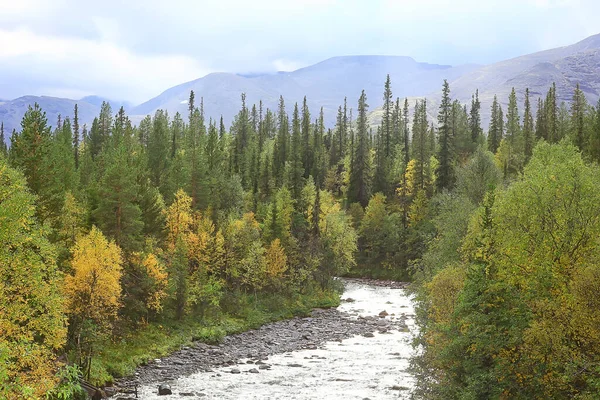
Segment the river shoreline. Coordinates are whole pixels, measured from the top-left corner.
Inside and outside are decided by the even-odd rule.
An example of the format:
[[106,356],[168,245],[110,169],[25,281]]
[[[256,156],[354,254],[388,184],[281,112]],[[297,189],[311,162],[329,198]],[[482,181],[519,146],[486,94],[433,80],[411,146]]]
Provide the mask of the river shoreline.
[[[133,398],[134,389],[139,386],[169,384],[179,378],[201,372],[212,372],[218,369],[223,373],[253,373],[270,368],[269,357],[280,354],[303,350],[312,350],[321,349],[326,343],[337,342],[357,336],[371,337],[375,334],[388,334],[392,331],[407,331],[406,316],[389,314],[383,309],[372,315],[360,315],[331,308],[331,309],[314,309],[309,317],[298,317],[267,324],[257,329],[225,337],[221,343],[214,345],[196,342],[164,358],[155,360],[137,369],[135,375],[117,381],[112,391],[116,391],[117,398]],[[345,284],[364,285],[394,289],[403,289],[408,284],[400,282],[350,278],[344,280]],[[352,303],[355,299],[342,297],[342,302]]]

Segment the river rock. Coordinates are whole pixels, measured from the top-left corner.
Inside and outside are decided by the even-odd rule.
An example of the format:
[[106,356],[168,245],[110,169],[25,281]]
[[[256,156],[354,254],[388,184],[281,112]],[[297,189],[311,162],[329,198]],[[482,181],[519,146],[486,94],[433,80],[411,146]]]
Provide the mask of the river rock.
[[239,374],[242,372],[238,369],[234,369],[236,368],[230,370],[231,375],[232,374]]
[[160,396],[167,395],[171,395],[172,393],[172,391],[169,385],[163,384],[158,386],[158,395],[162,395]]
[[[317,349],[329,342],[341,342],[346,339],[356,336],[374,337],[373,332],[386,331],[408,330],[404,322],[407,316],[399,315],[396,319],[382,318],[376,315],[357,317],[335,308],[327,309],[317,308],[305,316],[269,323],[257,329],[224,337],[219,344],[212,345],[196,342],[191,346],[138,368],[135,375],[120,379],[115,383],[120,387],[130,387],[134,385],[152,385],[182,376],[202,372],[228,367],[224,372],[236,374],[236,364],[247,364],[248,359],[253,360],[257,370],[270,369],[269,365],[264,363],[270,355],[289,353],[304,349]],[[390,286],[390,283],[375,284],[375,286]],[[345,301],[352,303],[354,299],[347,297]]]
[[257,369],[253,368],[248,371],[250,373],[259,373],[259,371]]
[[381,317],[385,317],[389,315],[387,312],[387,311],[384,310],[380,312],[379,315]]

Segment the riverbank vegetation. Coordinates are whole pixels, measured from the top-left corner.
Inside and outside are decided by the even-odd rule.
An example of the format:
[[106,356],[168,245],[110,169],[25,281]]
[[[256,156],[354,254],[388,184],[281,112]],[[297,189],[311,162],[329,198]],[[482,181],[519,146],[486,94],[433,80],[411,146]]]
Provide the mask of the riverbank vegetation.
[[422,257],[412,263],[417,296],[420,332],[417,342],[421,352],[412,362],[417,379],[416,398],[437,399],[513,398],[534,399],[576,398],[595,399],[600,388],[600,334],[597,292],[600,287],[600,272],[598,268],[600,217],[600,177],[598,165],[598,139],[600,135],[600,107],[588,106],[578,86],[569,110],[564,104],[558,106],[553,85],[544,101],[539,102],[535,125],[526,91],[524,121],[520,119],[514,92],[511,96],[506,120],[501,120],[502,108],[494,101],[486,151],[480,147],[465,163],[455,163],[457,183],[450,191],[436,193],[430,200],[430,220],[435,230]]
[[262,104],[248,106],[242,94],[240,111],[228,130],[222,121],[204,117],[203,100],[190,92],[188,115],[169,115],[161,109],[134,126],[122,107],[115,115],[107,102],[91,126],[80,126],[77,109],[51,128],[42,109],[33,104],[23,118],[21,131],[12,133],[10,148],[0,148],[0,275],[0,361],[0,398],[40,398],[53,389],[75,366],[84,378],[101,385],[130,372],[138,365],[195,340],[211,341],[277,319],[306,313],[311,307],[336,305],[338,298],[333,277],[343,274],[416,281],[423,353],[415,363],[421,396],[435,398],[510,397],[516,393],[536,393],[542,386],[549,397],[590,392],[597,383],[596,333],[592,296],[596,287],[596,166],[600,153],[599,109],[589,106],[577,87],[570,110],[557,104],[554,87],[539,104],[535,124],[528,92],[524,93],[524,115],[521,121],[516,92],[511,95],[505,119],[500,102],[494,101],[488,135],[483,134],[477,92],[468,106],[452,101],[449,85],[445,81],[434,127],[426,99],[411,103],[394,98],[388,77],[379,126],[369,123],[367,97],[362,93],[355,114],[345,101],[339,108],[335,127],[326,130],[322,112],[313,115],[304,102],[288,114],[283,97],[277,110],[263,110]]

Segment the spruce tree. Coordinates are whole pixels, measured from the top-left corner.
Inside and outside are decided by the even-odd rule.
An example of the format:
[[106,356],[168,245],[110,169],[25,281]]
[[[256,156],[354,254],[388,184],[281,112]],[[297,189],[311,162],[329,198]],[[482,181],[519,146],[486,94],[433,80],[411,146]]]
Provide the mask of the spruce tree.
[[546,98],[544,105],[545,105],[545,120],[547,132],[547,140],[551,143],[555,143],[559,141],[558,128],[558,107],[556,95],[556,85],[557,84],[553,83],[548,92]]
[[292,122],[292,133],[290,155],[290,167],[289,186],[293,199],[298,200],[300,197],[303,186],[303,179],[304,169],[302,163],[302,158],[303,154],[302,150],[303,142],[301,123],[299,113],[298,104],[296,103],[294,107]]
[[525,163],[527,163],[531,157],[533,152],[534,138],[533,121],[533,117],[531,111],[530,96],[528,87],[526,88],[524,106],[523,133],[524,149]]
[[321,188],[327,167],[326,152],[324,141],[325,132],[324,111],[322,106],[318,119],[315,123],[312,147],[314,150],[314,160],[311,174],[314,178],[317,188]]
[[383,143],[384,156],[387,160],[391,157],[392,147],[392,111],[393,104],[391,86],[391,82],[389,74],[388,74],[385,82],[383,99],[384,101],[383,105],[382,130],[382,134],[384,138]]
[[348,199],[350,203],[359,202],[363,208],[366,207],[370,198],[370,182],[369,139],[367,115],[368,106],[365,92],[363,90],[358,103],[358,108],[356,142],[354,145],[353,158],[350,167],[350,179],[348,191]]
[[42,191],[39,201],[39,210],[43,213],[42,218],[50,218],[56,220],[59,216],[63,207],[66,192],[76,193],[78,185],[78,176],[76,172],[73,149],[73,135],[70,120],[71,119],[67,118],[50,143],[48,156],[42,164],[47,173],[47,175],[42,185]]
[[41,194],[48,172],[44,170],[44,164],[48,156],[52,137],[47,121],[46,114],[36,102],[33,107],[29,106],[22,120],[20,133],[13,132],[11,139],[10,161],[12,166],[21,169],[25,176],[29,188],[35,194]]
[[437,156],[439,164],[435,171],[436,175],[436,186],[438,191],[449,190],[454,186],[455,180],[454,163],[455,165],[454,138],[452,134],[451,124],[452,112],[452,105],[450,97],[450,89],[447,80],[444,80],[442,92],[442,98],[438,113],[439,149]]
[[330,148],[330,164],[333,166],[337,165],[342,158],[342,154],[344,138],[344,134],[343,130],[344,126],[344,118],[342,108],[342,106],[339,106],[334,130]]
[[478,93],[478,89],[472,97],[472,99],[469,117],[469,124],[471,135],[471,139],[473,143],[478,143],[482,133],[480,112],[481,104],[479,100]]
[[584,94],[581,90],[578,82],[573,95],[573,99],[571,105],[571,136],[575,145],[581,150],[583,150],[585,145],[585,115],[587,107],[587,102]]
[[288,158],[289,127],[288,121],[288,117],[285,110],[285,105],[283,97],[280,95],[278,111],[278,128],[273,159],[273,170],[276,180],[276,186],[282,186],[285,166],[285,164]]
[[167,195],[166,190],[166,181],[168,173],[170,154],[170,140],[171,134],[169,128],[170,121],[166,112],[162,110],[157,110],[152,121],[152,129],[148,141],[147,159],[149,175],[153,186],[160,188],[162,195]]
[[429,162],[431,154],[428,130],[427,111],[426,100],[418,100],[415,105],[413,118],[412,141],[412,157],[415,161],[416,178],[415,187],[422,190],[425,190],[429,182]]
[[522,169],[525,158],[524,140],[520,120],[515,89],[513,87],[511,93],[509,96],[509,100],[507,112],[506,127],[506,138],[508,145],[509,154],[508,155],[508,167],[513,173]]
[[408,100],[409,99],[405,98],[402,114],[403,131],[404,139],[404,146],[403,150],[404,154],[404,159],[405,167],[407,166],[410,160],[410,140],[409,117],[409,109]]
[[539,140],[543,139],[548,141],[548,133],[545,109],[545,104],[542,98],[538,98],[538,105],[536,115],[536,122],[535,127],[536,139]]
[[0,121],[0,155],[6,158],[8,154],[8,150],[5,137],[4,130],[4,123]]
[[488,150],[493,153],[496,153],[502,139],[502,135],[503,117],[501,111],[501,109],[496,96],[495,95],[491,108],[491,114],[490,125],[488,131]]
[[306,180],[311,173],[314,154],[315,149],[311,149],[311,128],[310,113],[309,109],[307,105],[307,100],[305,95],[303,102],[302,109],[302,121],[301,125],[302,135],[301,150],[303,169],[303,175]]
[[106,169],[99,183],[99,201],[97,207],[92,213],[102,231],[116,242],[119,246],[127,251],[139,250],[141,243],[141,236],[144,225],[142,218],[142,213],[138,203],[139,186],[132,171],[132,165],[128,160],[128,156],[125,146],[121,144],[107,155]]
[[76,169],[79,168],[79,144],[80,138],[79,125],[78,106],[79,105],[75,104],[74,109],[73,132],[73,147],[75,167]]
[[170,137],[171,135],[169,156],[171,160],[175,158],[179,150],[183,143],[184,133],[184,123],[180,113],[178,111],[172,120],[170,130],[171,130]]

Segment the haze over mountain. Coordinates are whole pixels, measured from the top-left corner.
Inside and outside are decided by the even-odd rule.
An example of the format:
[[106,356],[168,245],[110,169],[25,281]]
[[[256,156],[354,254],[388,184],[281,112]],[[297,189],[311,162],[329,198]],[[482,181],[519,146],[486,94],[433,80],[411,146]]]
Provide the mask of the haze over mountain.
[[[347,96],[349,107],[354,107],[362,89],[366,91],[375,122],[378,114],[376,108],[382,104],[383,83],[388,72],[391,77],[394,97],[428,97],[431,114],[434,118],[442,80],[449,79],[452,97],[468,105],[473,94],[478,88],[482,106],[483,128],[487,128],[490,105],[495,93],[502,104],[506,104],[511,88],[516,87],[519,101],[523,100],[524,89],[528,87],[533,97],[544,96],[552,82],[556,82],[558,100],[570,101],[575,84],[579,83],[589,101],[595,105],[600,93],[600,35],[594,35],[575,44],[526,55],[484,66],[471,65],[453,66],[423,63],[404,56],[350,56],[334,57],[311,66],[290,72],[245,75],[226,73],[213,73],[199,79],[178,85],[135,107],[125,103],[111,102],[114,112],[123,104],[134,122],[162,107],[172,115],[178,112],[187,116],[187,101],[191,90],[195,91],[197,99],[203,97],[206,117],[219,118],[222,114],[226,124],[230,124],[240,107],[242,93],[246,93],[249,106],[262,100],[265,108],[275,109],[280,95],[284,97],[288,112],[306,96],[311,110],[315,115],[322,106],[328,126],[333,125],[337,108]],[[29,104],[36,102],[46,111],[49,123],[54,125],[59,113],[64,117],[72,114],[74,104],[79,103],[81,123],[88,123],[98,114],[100,105],[104,99],[91,95],[78,101],[52,97],[25,96],[11,101],[0,101],[0,121],[4,121],[7,138],[13,128],[19,129],[21,119]]]
[[444,78],[453,79],[476,69],[476,65],[465,65],[456,67],[418,62],[409,57],[393,56],[345,56],[331,58],[317,64],[291,72],[284,72],[251,76],[221,73],[210,74],[200,79],[179,85],[140,105],[131,110],[131,114],[147,115],[152,114],[158,109],[167,109],[171,115],[177,112],[187,116],[187,101],[191,90],[194,90],[197,99],[203,96],[205,114],[214,118],[223,115],[226,124],[230,124],[241,105],[240,94],[246,92],[248,104],[258,103],[262,99],[265,108],[276,109],[280,94],[284,97],[288,111],[292,110],[294,102],[301,103],[305,95],[311,112],[316,113],[323,107],[326,123],[332,126],[339,105],[343,104],[344,96],[348,98],[349,107],[355,107],[356,100],[364,88],[372,108],[382,104],[382,87],[388,72],[395,86],[395,94],[402,97],[419,95],[435,90]]

